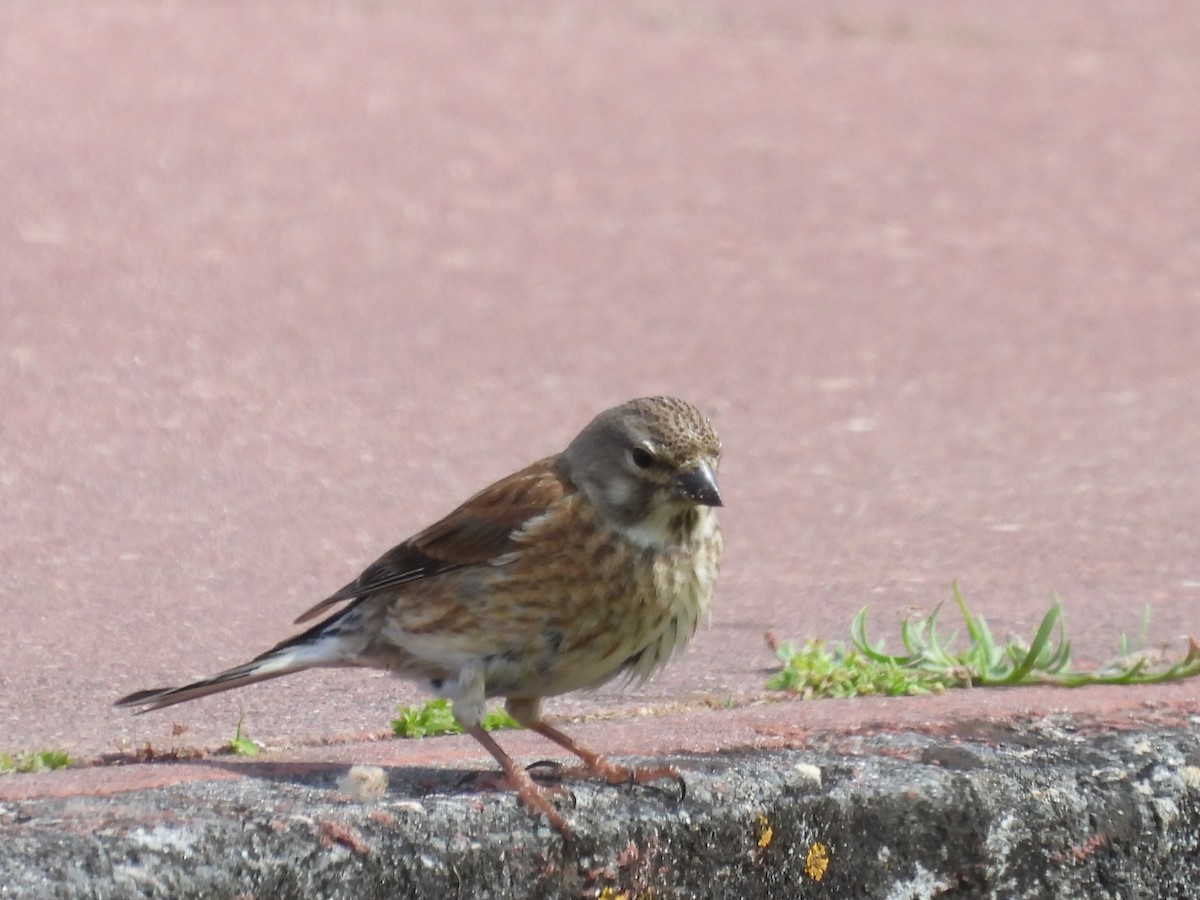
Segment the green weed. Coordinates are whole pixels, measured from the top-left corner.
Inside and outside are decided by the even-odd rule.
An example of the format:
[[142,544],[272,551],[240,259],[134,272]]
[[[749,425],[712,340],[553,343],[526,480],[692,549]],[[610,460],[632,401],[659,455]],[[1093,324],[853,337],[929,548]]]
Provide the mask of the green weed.
[[68,767],[73,763],[67,752],[50,749],[44,749],[37,751],[19,751],[13,754],[0,753],[0,774],[14,773],[28,773],[60,769]]
[[261,751],[260,745],[245,734],[243,727],[244,717],[240,717],[237,724],[234,737],[229,741],[228,748],[233,754],[243,756],[257,756]]
[[[453,717],[450,701],[443,698],[437,698],[428,701],[421,706],[398,706],[398,716],[390,722],[394,735],[407,738],[416,738],[462,733],[463,729]],[[503,709],[495,708],[486,713],[482,722],[483,728],[488,731],[509,728],[520,728],[519,724]]]
[[982,616],[970,611],[956,583],[953,587],[954,601],[965,626],[966,640],[960,644],[958,631],[947,634],[939,630],[940,603],[928,617],[906,616],[900,621],[900,640],[905,652],[894,655],[886,653],[882,641],[874,645],[867,637],[867,609],[860,610],[851,624],[851,647],[811,638],[798,648],[787,642],[773,647],[783,666],[768,682],[769,689],[794,691],[806,697],[841,697],[880,694],[893,696],[937,692],[953,687],[1049,684],[1071,687],[1093,684],[1149,684],[1173,681],[1200,675],[1200,644],[1193,637],[1184,656],[1172,659],[1163,648],[1143,650],[1149,612],[1143,618],[1142,633],[1136,641],[1122,634],[1117,658],[1096,670],[1082,671],[1071,669],[1071,648],[1061,604],[1057,599],[1028,642],[1018,638],[998,641]]

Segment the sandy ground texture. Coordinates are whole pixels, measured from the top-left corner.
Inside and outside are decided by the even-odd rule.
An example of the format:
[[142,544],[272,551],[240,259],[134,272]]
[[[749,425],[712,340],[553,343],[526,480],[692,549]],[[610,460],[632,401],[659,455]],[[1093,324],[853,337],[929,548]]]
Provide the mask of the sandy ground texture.
[[[706,739],[722,735],[712,704],[759,695],[774,660],[761,635],[845,637],[855,611],[869,604],[879,633],[893,633],[897,613],[949,599],[952,579],[1000,634],[1031,632],[1057,593],[1081,664],[1107,660],[1150,608],[1150,643],[1200,634],[1200,24],[1190,0],[1097,8],[1094,3],[798,3],[512,2],[222,4],[9,2],[0,8],[0,751],[59,747],[82,759],[143,744],[212,746],[230,738],[240,715],[253,736],[275,746],[375,734],[419,690],[370,673],[311,673],[142,718],[109,707],[124,692],[206,674],[249,657],[290,633],[291,618],[485,483],[562,446],[596,411],[637,394],[675,392],[707,410],[724,437],[727,556],[712,623],[683,658],[643,690],[562,698],[550,711],[570,715],[625,709],[695,708]],[[1181,720],[1200,709],[1194,684],[1169,689],[982,692],[923,701],[919,717],[1027,715],[1080,705],[1134,718],[1167,705]],[[906,714],[900,702],[796,707],[796,721],[878,722]],[[669,753],[688,739],[665,729],[652,734]]]

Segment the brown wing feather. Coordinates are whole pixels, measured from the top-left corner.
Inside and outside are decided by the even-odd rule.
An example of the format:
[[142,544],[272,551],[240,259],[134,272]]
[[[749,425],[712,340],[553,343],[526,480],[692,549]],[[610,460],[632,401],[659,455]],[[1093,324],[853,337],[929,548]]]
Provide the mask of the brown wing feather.
[[483,489],[445,517],[403,543],[394,547],[365,569],[359,577],[297,618],[296,623],[306,622],[337,603],[367,596],[411,582],[474,565],[484,564],[516,549],[515,534],[532,518],[542,513],[574,488],[562,475],[557,464],[558,456],[542,460]]

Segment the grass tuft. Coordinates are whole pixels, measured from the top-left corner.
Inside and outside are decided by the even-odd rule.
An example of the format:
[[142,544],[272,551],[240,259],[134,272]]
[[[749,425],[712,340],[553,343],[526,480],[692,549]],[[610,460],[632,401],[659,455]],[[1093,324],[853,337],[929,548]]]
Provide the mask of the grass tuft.
[[[390,722],[394,734],[406,738],[419,738],[463,733],[462,727],[453,716],[450,701],[443,698],[437,698],[428,701],[421,706],[398,706],[398,716]],[[497,708],[486,713],[482,722],[483,728],[488,731],[510,728],[520,728],[519,724],[503,709]]]
[[256,756],[262,751],[260,744],[248,737],[243,728],[244,717],[240,717],[237,724],[234,737],[229,741],[228,748],[233,754],[243,756]]
[[37,751],[19,751],[13,754],[5,753],[0,753],[0,774],[17,773],[29,773],[66,768],[72,764],[72,760],[65,751],[49,749],[44,749]]
[[1071,648],[1061,604],[1057,598],[1028,642],[1015,637],[1003,642],[996,639],[983,616],[971,612],[955,582],[952,595],[965,628],[966,640],[960,644],[959,633],[939,631],[940,603],[928,617],[904,616],[900,623],[900,640],[905,652],[894,655],[886,653],[882,641],[874,645],[867,637],[867,608],[860,611],[851,623],[851,647],[811,638],[799,648],[767,638],[783,666],[768,682],[769,689],[794,691],[807,698],[876,695],[899,696],[941,691],[953,687],[1047,684],[1072,687],[1094,684],[1150,684],[1180,680],[1200,675],[1200,644],[1193,637],[1184,656],[1172,659],[1164,648],[1142,650],[1150,616],[1147,609],[1138,640],[1121,635],[1118,656],[1105,666],[1087,672],[1071,669]]
[[886,696],[905,696],[941,692],[946,688],[945,680],[935,674],[906,668],[893,662],[878,661],[867,656],[854,647],[847,649],[843,642],[828,642],[823,639],[813,638],[806,640],[798,647],[789,642],[780,643],[773,648],[782,665],[781,669],[770,678],[767,685],[768,689],[795,692],[807,699],[881,695]]

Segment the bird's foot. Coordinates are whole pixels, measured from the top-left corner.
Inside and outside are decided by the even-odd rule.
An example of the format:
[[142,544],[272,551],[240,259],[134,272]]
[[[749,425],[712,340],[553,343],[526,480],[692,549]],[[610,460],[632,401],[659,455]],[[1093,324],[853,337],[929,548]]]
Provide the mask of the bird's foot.
[[[561,772],[564,767],[559,763],[547,760],[533,763],[525,767],[524,774],[541,792],[557,798],[569,797],[569,791],[562,784]],[[505,791],[520,792],[524,779],[517,779],[505,772],[491,772],[481,774],[477,783],[480,790],[491,791]],[[550,769],[543,773],[542,769]]]
[[552,799],[565,800],[569,803],[573,802],[573,797],[568,789],[560,784],[538,784],[526,770],[518,769],[512,772],[489,772],[470,775],[477,790],[488,792],[512,792],[533,813],[543,815],[564,837],[570,837],[571,831],[565,819],[552,803]]
[[549,777],[557,782],[588,778],[599,778],[612,785],[628,784],[649,785],[656,781],[667,779],[675,781],[678,787],[678,803],[686,797],[686,783],[681,772],[673,766],[651,767],[632,767],[621,765],[601,756],[595,756],[585,761],[583,765],[568,766],[553,760],[545,760],[529,765],[526,770],[541,769],[550,770]]
[[630,767],[615,763],[603,757],[597,757],[586,767],[593,774],[603,778],[612,785],[627,783],[642,785],[648,785],[660,780],[669,779],[675,781],[679,791],[678,802],[682,802],[686,795],[686,783],[681,772],[673,766],[647,767]]
[[511,776],[507,779],[520,800],[529,809],[535,813],[541,813],[565,839],[571,837],[571,829],[563,816],[550,801],[551,794],[569,797],[569,792],[561,786],[545,789],[537,785],[525,770],[517,769],[520,775],[515,777]]
[[[465,729],[485,747],[500,764],[503,771],[503,777],[498,780],[505,788],[515,791],[521,802],[529,809],[536,814],[540,813],[565,839],[570,839],[572,835],[571,829],[562,814],[551,803],[550,794],[537,785],[527,770],[518,766],[512,758],[500,748],[493,738],[478,725]],[[569,797],[569,793],[564,789],[562,793]]]

